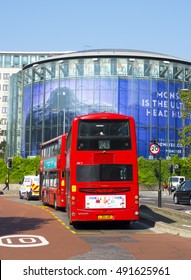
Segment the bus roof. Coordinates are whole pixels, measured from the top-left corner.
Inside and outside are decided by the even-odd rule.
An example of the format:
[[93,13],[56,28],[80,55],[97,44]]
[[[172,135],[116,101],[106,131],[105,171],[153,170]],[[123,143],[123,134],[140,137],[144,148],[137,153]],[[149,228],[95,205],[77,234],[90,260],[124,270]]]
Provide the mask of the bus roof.
[[67,137],[67,133],[60,135],[54,138],[40,144],[40,146],[43,146],[53,142],[63,137]]
[[75,117],[73,121],[81,119],[85,120],[92,119],[133,119],[134,121],[134,118],[130,116],[125,115],[116,113],[105,112],[101,112],[99,113],[95,113],[79,116]]

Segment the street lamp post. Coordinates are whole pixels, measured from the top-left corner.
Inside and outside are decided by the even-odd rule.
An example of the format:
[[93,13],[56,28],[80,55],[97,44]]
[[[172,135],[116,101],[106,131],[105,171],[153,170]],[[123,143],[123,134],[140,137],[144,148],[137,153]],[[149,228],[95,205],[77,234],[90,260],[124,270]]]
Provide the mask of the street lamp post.
[[159,158],[157,158],[159,162],[159,183],[158,198],[158,207],[162,207],[162,195],[161,180],[161,159]]
[[158,197],[158,207],[162,207],[162,196],[161,181],[161,160],[158,156],[158,155],[160,151],[160,147],[157,142],[158,141],[155,140],[151,141],[150,147],[149,149],[152,154],[156,156],[157,156],[157,160],[159,161],[159,169],[158,176],[159,182]]

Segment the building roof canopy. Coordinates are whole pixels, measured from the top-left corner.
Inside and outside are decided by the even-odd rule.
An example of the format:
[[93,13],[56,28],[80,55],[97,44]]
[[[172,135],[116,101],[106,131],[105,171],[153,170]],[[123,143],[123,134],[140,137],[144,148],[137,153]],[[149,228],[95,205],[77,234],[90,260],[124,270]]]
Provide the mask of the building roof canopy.
[[[38,64],[42,64],[46,62],[61,61],[61,60],[76,59],[94,58],[109,57],[119,57],[146,59],[153,59],[179,63],[191,64],[191,61],[183,59],[177,57],[159,53],[147,51],[138,50],[126,49],[93,49],[89,50],[85,50],[73,52],[66,52],[62,54],[50,57],[45,59],[38,62]],[[24,69],[26,69],[32,66],[37,63],[31,63],[24,67]]]

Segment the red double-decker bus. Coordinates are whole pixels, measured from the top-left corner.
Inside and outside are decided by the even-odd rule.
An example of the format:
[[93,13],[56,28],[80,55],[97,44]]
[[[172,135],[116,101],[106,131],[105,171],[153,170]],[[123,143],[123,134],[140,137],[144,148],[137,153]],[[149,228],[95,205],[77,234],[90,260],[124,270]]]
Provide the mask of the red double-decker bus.
[[67,198],[67,209],[69,221],[71,223],[86,221],[123,221],[129,224],[131,221],[138,220],[139,216],[139,200],[137,155],[135,123],[133,118],[128,116],[111,113],[96,113],[74,118],[69,132],[67,137],[66,150],[66,176]]
[[66,188],[65,175],[66,153],[65,155],[66,147],[66,142],[67,134],[62,135],[41,144],[40,149],[40,179],[41,197],[43,204],[49,205],[53,205],[56,210],[59,207],[64,207],[65,209],[66,203]]

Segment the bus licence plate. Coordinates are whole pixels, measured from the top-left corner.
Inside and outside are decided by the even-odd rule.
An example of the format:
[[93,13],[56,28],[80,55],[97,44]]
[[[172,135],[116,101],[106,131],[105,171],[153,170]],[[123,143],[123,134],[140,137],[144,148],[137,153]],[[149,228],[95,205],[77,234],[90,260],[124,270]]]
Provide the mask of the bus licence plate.
[[113,219],[113,215],[98,215],[98,220],[101,220],[105,219],[106,220]]

